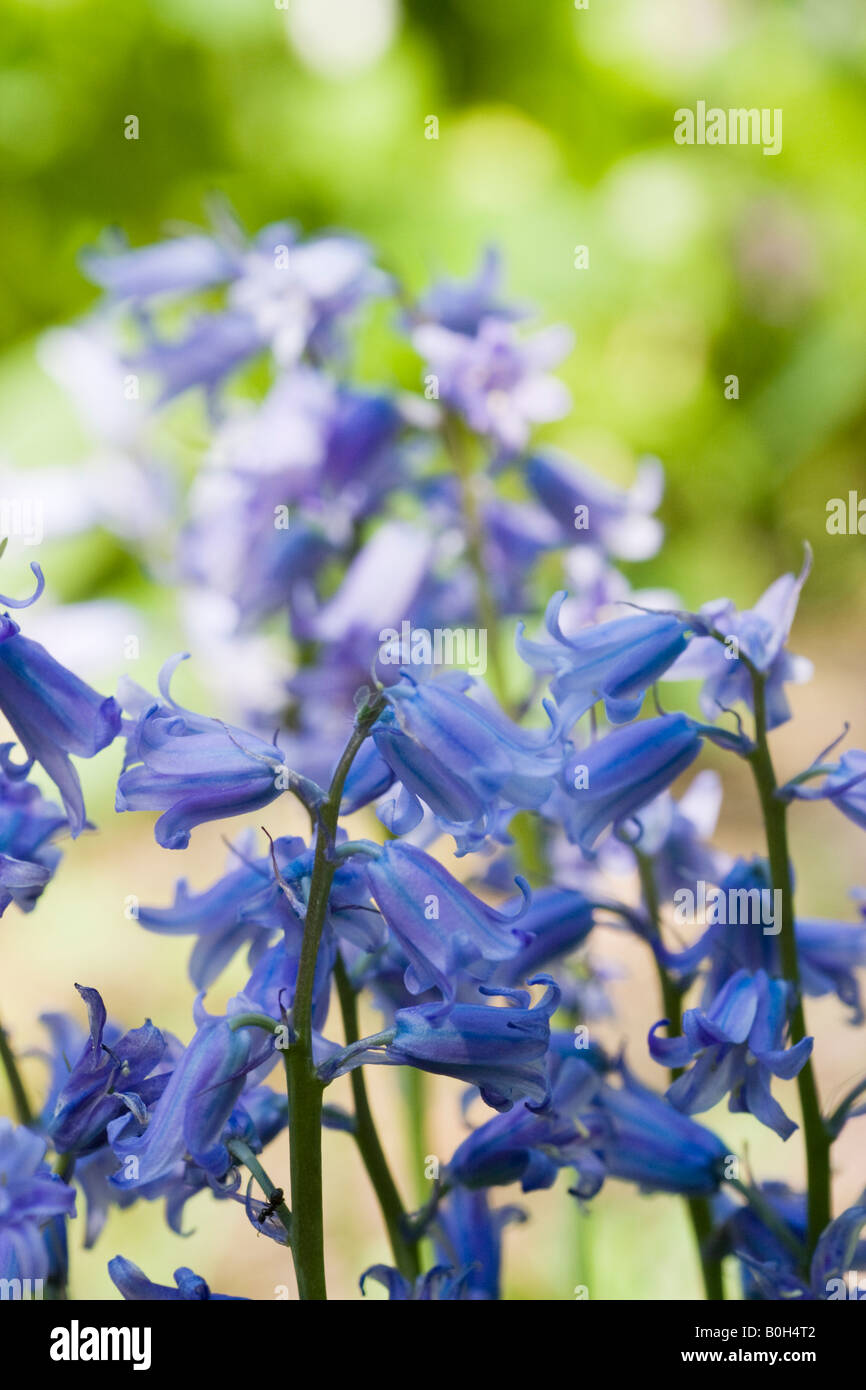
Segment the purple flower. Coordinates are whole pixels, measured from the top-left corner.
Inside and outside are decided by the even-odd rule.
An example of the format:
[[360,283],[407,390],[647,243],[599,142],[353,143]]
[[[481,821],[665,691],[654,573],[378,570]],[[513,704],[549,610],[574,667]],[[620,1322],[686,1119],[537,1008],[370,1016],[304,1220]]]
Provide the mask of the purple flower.
[[[402,792],[387,816],[386,825],[400,835],[415,827],[422,817],[422,799],[453,834],[460,849],[475,848],[497,825],[497,818],[505,810],[539,808],[550,795],[563,757],[554,733],[524,730],[509,720],[469,677],[454,675],[417,683],[408,676],[386,690],[389,707],[373,728],[373,740],[382,758],[402,784]],[[480,693],[475,699],[464,692],[473,687]],[[346,791],[352,796],[354,782],[350,775]]]
[[685,1067],[696,1058],[695,1064],[674,1081],[666,1093],[674,1108],[690,1115],[711,1109],[727,1093],[731,1112],[749,1112],[786,1140],[797,1128],[770,1093],[771,1077],[791,1079],[799,1073],[811,1054],[814,1039],[807,1037],[786,1049],[785,1042],[790,987],[786,981],[769,978],[763,969],[753,974],[741,969],[729,978],[708,1009],[688,1009],[683,1016],[683,1037],[661,1039],[656,1032],[664,1023],[655,1024],[649,1035],[650,1052],[654,1060],[668,1067]]
[[170,678],[184,654],[165,663],[158,682],[162,700],[155,700],[129,682],[124,691],[124,706],[136,716],[127,729],[127,752],[117,787],[116,810],[161,810],[155,829],[158,844],[173,850],[187,847],[191,829],[202,823],[260,809],[282,794],[288,784],[287,770],[278,749],[255,736],[179,706],[170,695]]
[[[667,680],[702,678],[701,707],[707,718],[716,718],[719,712],[740,703],[753,710],[752,675],[740,659],[741,653],[765,678],[767,728],[777,728],[791,716],[784,688],[786,682],[802,683],[810,678],[813,667],[808,660],[790,654],[785,647],[796,612],[800,594],[812,564],[809,550],[799,575],[786,574],[771,584],[751,610],[739,612],[729,600],[722,599],[704,605],[699,613],[687,616],[699,635],[693,638],[687,650],[667,672]],[[702,633],[714,632],[725,638],[723,642]]]
[[414,346],[438,381],[438,397],[464,419],[471,431],[489,437],[503,454],[519,453],[527,444],[533,424],[556,420],[567,412],[570,402],[569,390],[547,372],[564,358],[572,346],[572,334],[566,327],[550,327],[525,340],[520,338],[511,324],[493,316],[481,320],[473,337],[432,323],[416,326],[411,335]]
[[16,1129],[10,1120],[0,1117],[0,1278],[14,1280],[44,1279],[49,1275],[50,1256],[42,1231],[55,1218],[75,1215],[75,1190],[53,1175],[44,1160],[46,1142],[22,1126]]
[[465,1281],[466,1297],[476,1300],[493,1301],[500,1299],[500,1278],[502,1233],[505,1225],[526,1220],[526,1214],[517,1206],[490,1207],[485,1191],[456,1187],[438,1207],[436,1221],[436,1258],[439,1263],[468,1271]]
[[662,676],[688,644],[687,625],[671,614],[648,614],[622,617],[583,629],[570,637],[560,627],[560,611],[568,594],[560,590],[548,603],[544,624],[553,641],[549,643],[528,641],[524,636],[524,624],[518,624],[517,651],[535,671],[552,672],[551,692],[563,712],[564,726],[569,727],[598,701],[604,699],[606,715],[612,723],[625,723],[639,714],[646,689]]
[[663,528],[653,515],[661,500],[664,482],[661,466],[656,459],[646,459],[640,463],[634,485],[628,490],[619,489],[564,455],[549,453],[534,456],[525,462],[524,475],[528,486],[558,524],[563,544],[594,546],[620,559],[634,561],[650,558],[659,550],[663,536]]
[[485,251],[474,279],[466,281],[444,279],[434,284],[418,305],[418,314],[423,321],[434,323],[453,332],[472,337],[476,335],[483,319],[493,318],[506,321],[524,317],[525,311],[503,303],[499,298],[502,276],[502,257],[496,248],[488,247]]
[[[90,758],[111,743],[120,730],[121,718],[115,699],[103,697],[52,658],[42,645],[21,635],[18,624],[7,613],[0,616],[0,708],[29,756],[25,766],[11,762],[9,743],[0,747],[0,763],[6,775],[14,779],[24,777],[34,762],[39,762],[60,791],[73,839],[85,826],[86,816],[79,778],[68,754]],[[0,596],[0,603],[24,608],[37,599],[45,584],[38,566],[33,566],[38,588],[31,598],[20,603]]]
[[365,866],[366,883],[388,927],[409,963],[405,973],[405,986],[413,996],[436,987],[446,1002],[453,1002],[459,977],[463,972],[478,980],[489,979],[497,963],[512,958],[529,939],[524,931],[514,925],[529,899],[529,889],[524,880],[517,880],[525,899],[514,913],[501,913],[490,907],[449,874],[439,862],[412,845],[393,840],[380,847],[370,845]]
[[189,234],[140,248],[118,247],[114,250],[85,252],[82,258],[83,269],[90,279],[116,300],[145,301],[157,295],[193,292],[224,282],[238,272],[238,258],[230,249],[213,238],[202,234]]
[[688,1196],[710,1195],[717,1190],[723,1177],[727,1149],[720,1139],[709,1130],[679,1112],[671,1103],[640,1084],[625,1066],[620,1065],[622,1084],[616,1088],[604,1083],[599,1092],[598,1105],[609,1124],[609,1130],[603,1137],[600,1149],[605,1168],[609,1176],[636,1183],[643,1192],[668,1192]]
[[586,852],[590,852],[605,829],[629,819],[667,788],[697,758],[701,745],[700,727],[683,714],[658,716],[619,728],[571,756],[566,762],[561,800],[564,826],[569,839]]
[[395,1268],[383,1265],[375,1265],[367,1269],[360,1278],[361,1293],[366,1293],[366,1280],[372,1279],[383,1286],[388,1292],[388,1301],[462,1301],[471,1298],[468,1286],[470,1270],[458,1272],[447,1266],[437,1265],[418,1277],[413,1285]]
[[54,805],[43,798],[37,787],[29,782],[11,779],[0,771],[0,916],[13,901],[21,911],[31,912],[62,857],[52,842],[55,836],[69,828],[66,816]]
[[550,1017],[558,1005],[559,989],[547,976],[540,976],[528,983],[545,982],[548,987],[542,1000],[532,1008],[528,991],[480,988],[480,992],[507,998],[507,1007],[456,1003],[444,1014],[440,1004],[422,1005],[396,1011],[394,1028],[383,1034],[364,1039],[320,1066],[320,1074],[329,1082],[363,1064],[408,1065],[431,1073],[450,1076],[479,1088],[481,1098],[493,1108],[505,1112],[521,1099],[541,1106],[549,1095],[545,1061],[550,1033]]
[[157,1100],[167,1084],[168,1075],[154,1073],[163,1059],[167,1043],[160,1032],[149,1020],[141,1027],[118,1037],[116,1028],[106,1034],[107,1017],[102,998],[96,990],[75,985],[87,1007],[90,1027],[88,1040],[75,1061],[64,1057],[69,1073],[54,1100],[53,1112],[48,1122],[48,1134],[55,1149],[62,1153],[88,1153],[104,1144],[108,1124],[128,1111],[143,1123],[146,1119],[148,1106]]
[[187,1267],[180,1267],[174,1271],[175,1287],[161,1285],[151,1282],[139,1267],[123,1256],[116,1256],[108,1262],[108,1271],[113,1282],[126,1300],[169,1301],[249,1301],[243,1297],[212,1293],[204,1279]]

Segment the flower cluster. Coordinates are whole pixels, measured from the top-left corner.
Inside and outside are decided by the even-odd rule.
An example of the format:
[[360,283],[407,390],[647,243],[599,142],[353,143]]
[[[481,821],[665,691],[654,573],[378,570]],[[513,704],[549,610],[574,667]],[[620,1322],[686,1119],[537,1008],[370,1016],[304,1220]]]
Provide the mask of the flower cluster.
[[[786,688],[811,670],[786,647],[809,564],[775,581],[750,611],[718,599],[691,611],[674,596],[631,589],[615,562],[650,558],[661,544],[661,466],[646,459],[623,490],[533,439],[533,428],[565,413],[569,397],[551,372],[569,348],[567,329],[527,330],[502,293],[500,264],[491,251],[469,283],[445,281],[414,299],[377,268],[370,248],[347,234],[305,239],[287,222],[250,237],[230,224],[138,249],[106,245],[83,262],[107,300],[84,334],[124,325],[115,360],[147,383],[148,417],[166,428],[177,396],[200,394],[207,408],[208,443],[175,541],[198,669],[229,668],[207,715],[180,706],[170,691],[179,657],[167,657],[155,697],[128,678],[106,699],[55,660],[5,612],[0,621],[0,707],[23,751],[0,747],[0,909],[32,910],[60,866],[55,837],[91,829],[72,757],[92,758],[123,737],[115,810],[154,813],[157,844],[181,854],[201,824],[234,821],[226,870],[196,893],[181,878],[171,903],[138,904],[133,930],[193,937],[188,976],[195,995],[186,1041],[141,1018],[131,1029],[112,1022],[96,988],[77,986],[88,1018],[46,1013],[48,1084],[38,1107],[30,1102],[10,1039],[0,1034],[19,1125],[0,1120],[0,1278],[68,1283],[67,1225],[82,1189],[85,1245],[98,1241],[111,1208],[158,1200],[179,1234],[187,1202],[241,1202],[252,1228],[290,1250],[300,1298],[324,1298],[322,1131],[357,1145],[384,1218],[382,1260],[358,1276],[363,1293],[377,1284],[392,1299],[498,1300],[504,1292],[506,1231],[528,1212],[499,1198],[552,1187],[565,1170],[568,1197],[584,1211],[611,1182],[684,1199],[695,1231],[695,1291],[723,1297],[722,1259],[738,1260],[747,1297],[825,1299],[860,1254],[861,1204],[834,1215],[830,1187],[831,1144],[863,1107],[861,1079],[831,1114],[823,1109],[814,1068],[821,1046],[805,1029],[804,996],[835,996],[863,1023],[857,969],[866,962],[866,925],[798,917],[784,825],[793,802],[823,798],[866,826],[866,752],[825,755],[782,786],[776,780],[767,734],[792,717]],[[473,1124],[451,1153],[399,1184],[365,1090],[369,1066],[397,1067],[411,1077],[411,1151],[429,1150],[428,1076],[446,1078]],[[659,980],[657,1022],[625,1055],[594,1035],[598,1016],[617,1028],[599,927],[629,931]],[[766,829],[766,857],[733,860],[712,843],[723,782],[706,767],[675,789],[710,746],[753,774]],[[801,1130],[809,1160],[807,1191],[756,1181],[713,1124],[723,1101],[785,1141]],[[392,298],[394,327],[417,357],[417,391],[355,382],[351,327],[370,301]],[[119,1254],[108,1272],[126,1300],[231,1300],[185,1266],[165,1285]],[[258,838],[286,794],[302,806],[309,833]],[[205,995],[242,952],[246,983],[215,1013]],[[683,710],[664,711],[660,682],[700,680]],[[62,810],[27,779],[36,763],[58,789]],[[778,1083],[797,1081],[799,1125],[778,1098]],[[352,1110],[327,1102],[327,1087],[347,1075]],[[411,1212],[401,1195],[426,1179],[427,1199]],[[699,897],[705,916],[677,917],[682,900]],[[290,1160],[266,1149],[288,1128]],[[219,632],[201,616],[216,604],[223,616]]]

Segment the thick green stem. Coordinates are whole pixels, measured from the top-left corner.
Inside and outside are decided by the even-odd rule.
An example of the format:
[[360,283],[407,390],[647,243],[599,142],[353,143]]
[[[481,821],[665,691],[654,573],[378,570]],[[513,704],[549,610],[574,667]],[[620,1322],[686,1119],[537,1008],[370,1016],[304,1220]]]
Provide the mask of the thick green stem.
[[[363,1162],[375,1192],[384,1219],[397,1268],[411,1282],[420,1272],[417,1244],[407,1241],[403,1232],[405,1209],[390,1170],[374,1121],[367,1092],[363,1068],[353,1069],[350,1076],[355,1115],[355,1138]],[[342,961],[339,957],[334,971],[347,1046],[357,1042],[360,1036],[356,995]]]
[[[749,758],[753,770],[763,815],[773,889],[781,892],[782,916],[779,943],[783,976],[792,984],[791,1041],[794,1045],[807,1035],[803,1006],[795,930],[793,887],[787,836],[787,804],[776,796],[777,783],[767,738],[765,677],[751,667],[755,720],[755,746]],[[830,1150],[831,1138],[823,1119],[812,1063],[810,1058],[797,1077],[803,1124],[808,1184],[808,1217],[807,1262],[811,1260],[818,1240],[831,1218]]]
[[293,1230],[292,1251],[301,1300],[323,1300],[327,1298],[324,1260],[321,1124],[323,1085],[316,1072],[312,1052],[312,1008],[316,963],[327,911],[330,889],[337,865],[333,853],[344,784],[353,760],[385,703],[381,695],[359,712],[353,732],[340,759],[321,811],[292,1013],[293,1039],[286,1056],[290,1120],[290,1162]]
[[[706,1300],[718,1301],[724,1300],[724,1288],[721,1261],[709,1254],[709,1243],[712,1232],[712,1216],[708,1197],[690,1197],[685,1199],[700,1261]],[[668,1035],[677,1037],[682,1031],[682,1002],[681,993],[654,952],[653,953],[665,1015],[668,1020]],[[644,904],[656,933],[660,936],[660,907],[656,882],[651,859],[635,850]],[[673,1082],[681,1073],[682,1068],[672,1068],[670,1074]]]
[[29,1101],[17,1064],[14,1054],[5,1031],[0,1024],[0,1057],[8,1079],[17,1118],[22,1125],[32,1125],[34,1116]]

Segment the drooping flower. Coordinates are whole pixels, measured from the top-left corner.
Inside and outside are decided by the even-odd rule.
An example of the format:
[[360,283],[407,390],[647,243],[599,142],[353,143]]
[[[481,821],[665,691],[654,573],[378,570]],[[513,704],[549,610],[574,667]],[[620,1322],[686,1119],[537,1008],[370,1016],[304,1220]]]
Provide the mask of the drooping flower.
[[44,888],[51,878],[62,856],[53,843],[55,837],[69,828],[67,818],[55,805],[44,799],[36,786],[28,782],[10,778],[0,771],[0,916],[13,901],[22,912],[32,911]]
[[[539,808],[549,796],[562,761],[561,746],[553,733],[522,729],[507,718],[470,677],[453,673],[433,680],[416,682],[408,676],[385,690],[388,708],[373,727],[372,736],[380,755],[402,785],[402,791],[385,823],[396,833],[403,834],[417,825],[422,818],[422,800],[454,835],[460,850],[477,847],[496,825],[498,812]],[[354,790],[351,773],[346,783],[350,797]]]
[[495,1116],[476,1128],[457,1148],[443,1172],[443,1182],[475,1190],[519,1182],[524,1193],[551,1187],[562,1169],[571,1166],[575,1174],[574,1194],[583,1198],[593,1196],[601,1186],[606,1172],[597,1152],[606,1123],[594,1103],[600,1086],[600,1073],[590,1060],[576,1051],[572,1034],[551,1034],[551,1049],[547,1057],[548,1097],[546,1105],[523,1099],[506,1113]]
[[544,622],[553,642],[533,642],[524,637],[524,624],[518,624],[517,650],[533,670],[554,673],[550,691],[563,711],[564,724],[570,726],[601,699],[611,723],[626,723],[639,713],[647,688],[658,680],[687,646],[688,625],[670,613],[631,615],[582,629],[573,635],[565,635],[560,625],[560,613],[567,594],[561,590],[549,601]]
[[515,925],[530,894],[524,880],[517,880],[525,899],[516,912],[502,913],[490,907],[451,875],[437,860],[410,844],[392,840],[381,847],[370,845],[364,868],[368,887],[389,929],[409,963],[405,976],[406,987],[413,996],[436,987],[448,1003],[454,1001],[458,976],[463,972],[478,980],[489,979],[496,964],[514,956],[529,939],[523,929]]
[[707,1009],[688,1009],[683,1016],[683,1036],[676,1038],[658,1037],[659,1022],[649,1033],[649,1048],[654,1060],[668,1067],[690,1067],[670,1085],[666,1095],[673,1106],[689,1115],[709,1110],[728,1093],[730,1111],[751,1113],[785,1140],[798,1128],[770,1093],[772,1076],[791,1079],[799,1073],[811,1054],[814,1040],[809,1036],[786,1048],[785,1043],[790,987],[786,980],[770,979],[763,969],[753,974],[741,969],[731,976]]
[[619,728],[574,754],[566,761],[563,778],[563,794],[559,801],[568,838],[586,852],[591,851],[606,828],[626,821],[666,789],[696,759],[701,747],[702,729],[683,714],[658,716]]
[[786,799],[817,800],[826,800],[830,802],[858,827],[866,829],[866,751],[853,749],[844,753],[835,765],[831,765],[823,769],[826,774],[819,785],[809,785],[804,782],[793,781],[780,789],[780,795]]
[[521,339],[512,324],[497,317],[484,317],[471,336],[431,322],[416,326],[411,334],[413,344],[438,382],[438,397],[463,418],[472,431],[488,437],[503,455],[511,455],[526,447],[532,425],[559,419],[568,409],[571,397],[566,387],[548,372],[568,354],[573,342],[571,331],[564,327],[550,327],[530,337]]
[[806,1196],[793,1192],[782,1183],[764,1183],[757,1191],[767,1215],[752,1205],[736,1207],[727,1202],[719,1233],[721,1253],[732,1253],[740,1259],[744,1298],[751,1300],[792,1301],[832,1301],[860,1296],[858,1291],[853,1294],[846,1275],[853,1269],[862,1269],[866,1260],[866,1245],[859,1239],[866,1220],[866,1207],[860,1201],[830,1222],[819,1238],[805,1277],[803,1267],[807,1221]]
[[507,998],[507,1007],[457,1003],[445,1014],[440,1004],[422,1005],[396,1011],[394,1027],[383,1034],[364,1039],[320,1066],[320,1075],[329,1082],[363,1064],[407,1065],[436,1074],[446,1075],[478,1087],[482,1100],[496,1110],[507,1111],[519,1100],[542,1105],[549,1093],[545,1061],[550,1033],[550,1018],[559,1001],[559,989],[548,976],[540,976],[528,983],[545,982],[548,988],[537,1005],[531,1006],[528,990],[489,989],[480,985],[480,992]]
[[164,848],[181,849],[187,846],[191,829],[208,821],[230,817],[266,806],[286,789],[288,773],[278,749],[255,736],[213,718],[188,711],[172,700],[169,681],[183,655],[168,660],[159,676],[160,699],[154,699],[130,682],[123,689],[124,706],[135,716],[127,731],[127,749],[123,770],[117,784],[116,810],[158,810],[163,813],[156,822],[155,836]]
[[206,1281],[187,1267],[180,1267],[174,1271],[175,1287],[157,1284],[148,1279],[141,1269],[131,1261],[122,1256],[115,1256],[108,1263],[108,1271],[113,1282],[126,1300],[169,1301],[248,1301],[246,1297],[212,1293]]
[[622,1083],[616,1087],[604,1082],[598,1093],[598,1107],[610,1124],[607,1132],[603,1133],[599,1148],[605,1170],[609,1176],[636,1183],[643,1192],[666,1192],[689,1196],[709,1196],[717,1190],[725,1174],[726,1145],[709,1130],[681,1113],[669,1102],[639,1082],[622,1063],[619,1068]]
[[23,1126],[16,1128],[8,1118],[0,1118],[0,1278],[11,1280],[47,1279],[50,1267],[50,1252],[42,1234],[54,1218],[75,1215],[76,1191],[52,1173],[44,1160],[46,1142]]
[[118,1036],[117,1028],[106,1033],[107,1015],[102,999],[97,990],[75,985],[89,1012],[89,1038],[75,1062],[67,1061],[68,1074],[54,1100],[53,1112],[48,1122],[48,1131],[52,1144],[58,1152],[85,1154],[105,1144],[107,1125],[128,1110],[144,1123],[148,1106],[156,1101],[165,1088],[169,1077],[163,1073],[154,1074],[164,1057],[166,1043],[160,1031],[148,1020],[142,1027]]
[[495,1301],[500,1299],[500,1284],[502,1233],[507,1224],[526,1221],[526,1213],[514,1205],[492,1208],[484,1191],[457,1187],[438,1205],[436,1221],[436,1263],[467,1271],[464,1286],[466,1290],[464,1297],[481,1301]]
[[447,1266],[435,1266],[419,1276],[413,1285],[395,1268],[381,1264],[369,1267],[360,1278],[361,1293],[366,1293],[366,1283],[370,1278],[387,1289],[389,1301],[460,1301],[469,1299],[468,1282],[470,1271],[466,1270],[459,1272]]
[[639,466],[634,486],[626,490],[619,489],[564,455],[546,453],[528,458],[523,471],[527,484],[557,524],[564,544],[593,546],[620,559],[636,561],[650,558],[658,551],[663,537],[663,527],[652,514],[660,503],[665,483],[661,466],[656,459],[644,459]]
[[[41,644],[21,635],[19,625],[7,613],[0,615],[0,708],[29,756],[26,765],[13,764],[10,755],[11,744],[0,746],[0,763],[8,778],[23,779],[34,762],[39,762],[60,791],[73,839],[84,829],[86,817],[80,781],[68,754],[90,758],[111,743],[121,728],[120,710],[113,698],[103,697],[54,659]],[[45,586],[39,565],[32,565],[38,584],[35,592],[28,600],[18,601],[0,596],[0,603],[21,609],[36,601]]]
[[495,247],[488,247],[484,253],[475,277],[466,281],[443,279],[435,283],[419,303],[417,311],[422,321],[434,323],[453,332],[471,337],[476,335],[482,321],[487,318],[495,318],[506,321],[520,319],[526,312],[499,299],[502,276],[502,257]]
[[697,614],[687,615],[697,634],[667,673],[666,678],[674,680],[702,678],[701,706],[707,718],[716,718],[720,712],[741,703],[753,712],[752,676],[740,656],[747,658],[764,678],[767,728],[771,730],[790,719],[790,710],[784,688],[786,683],[802,683],[812,676],[812,664],[807,659],[790,654],[785,647],[795,615],[800,594],[812,564],[809,550],[799,575],[787,574],[774,581],[751,610],[739,612],[729,600],[721,599],[704,605]]

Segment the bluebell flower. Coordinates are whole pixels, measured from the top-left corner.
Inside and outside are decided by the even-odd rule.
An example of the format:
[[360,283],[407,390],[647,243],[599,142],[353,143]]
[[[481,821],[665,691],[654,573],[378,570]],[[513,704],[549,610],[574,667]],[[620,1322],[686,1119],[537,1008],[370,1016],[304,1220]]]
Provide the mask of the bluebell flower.
[[533,670],[553,673],[550,690],[563,712],[563,724],[569,727],[600,700],[604,701],[606,716],[613,723],[623,723],[637,717],[647,688],[657,681],[687,646],[688,625],[670,613],[630,615],[585,628],[568,637],[560,627],[560,613],[567,594],[559,590],[548,603],[544,622],[553,642],[536,642],[525,639],[523,623],[518,625],[517,650]]
[[238,256],[228,245],[204,234],[195,233],[171,238],[148,246],[129,248],[120,245],[102,250],[86,251],[81,258],[85,275],[116,300],[147,301],[155,296],[190,292],[207,288],[232,278],[239,268]]
[[619,728],[578,751],[566,761],[563,777],[563,792],[558,801],[568,838],[586,852],[591,851],[606,828],[628,820],[667,788],[699,755],[702,739],[701,728],[683,714],[658,716]]
[[[812,553],[808,550],[800,575],[787,574],[772,583],[752,609],[739,612],[729,600],[721,599],[704,605],[697,614],[687,615],[697,634],[686,651],[669,670],[666,678],[674,680],[700,678],[703,682],[700,699],[703,712],[709,718],[716,718],[719,712],[741,703],[753,712],[752,676],[740,658],[741,653],[764,676],[767,726],[771,730],[790,719],[790,710],[784,688],[787,683],[802,683],[811,677],[813,667],[807,659],[790,654],[785,647],[795,615],[801,590],[808,576]],[[720,642],[711,632],[719,633],[726,641]]]
[[12,902],[22,911],[31,912],[43,890],[52,877],[62,856],[53,843],[56,836],[69,829],[67,818],[55,805],[43,798],[37,787],[28,782],[10,778],[0,771],[0,916]]
[[538,809],[549,796],[562,761],[561,747],[553,733],[522,729],[506,717],[491,701],[465,693],[475,687],[471,677],[455,675],[417,683],[408,676],[385,691],[389,707],[373,727],[372,736],[378,751],[404,787],[388,827],[400,835],[417,826],[422,816],[421,800],[453,831],[459,847],[476,848],[502,809]]
[[110,1044],[106,1039],[107,1016],[101,996],[96,990],[75,985],[87,1007],[90,1027],[87,1042],[75,1061],[67,1060],[68,1074],[54,1101],[53,1112],[47,1124],[52,1146],[60,1153],[86,1153],[104,1144],[108,1124],[129,1109],[143,1123],[148,1107],[163,1093],[169,1077],[162,1073],[154,1075],[164,1056],[166,1044],[161,1033],[148,1019],[142,1027],[118,1036],[112,1031]]
[[542,1105],[549,1093],[545,1061],[550,1034],[550,1018],[559,1003],[559,989],[547,976],[539,976],[549,986],[539,1004],[531,1007],[529,991],[479,988],[482,994],[496,994],[508,1000],[506,1007],[456,1003],[444,1015],[440,1004],[422,1005],[396,1011],[394,1028],[360,1041],[320,1066],[320,1075],[329,1082],[363,1064],[408,1065],[431,1073],[449,1076],[478,1087],[482,1099],[495,1110],[507,1111],[519,1100]]
[[[19,625],[7,613],[0,615],[0,707],[29,758],[24,766],[11,762],[9,743],[0,747],[0,764],[8,777],[23,779],[34,762],[40,763],[59,790],[73,838],[85,827],[86,817],[79,777],[68,755],[90,758],[111,743],[121,728],[120,710],[112,697],[106,699],[55,660],[41,644],[21,635]],[[30,600],[16,601],[0,596],[0,603],[22,608],[37,600],[45,584],[40,569],[34,565],[38,588]]]
[[636,1183],[643,1192],[666,1192],[689,1196],[708,1196],[715,1192],[725,1174],[726,1147],[716,1135],[674,1108],[671,1103],[640,1083],[624,1065],[620,1065],[621,1084],[617,1087],[604,1083],[599,1090],[597,1104],[610,1126],[601,1141],[599,1150],[608,1176]]
[[819,786],[794,781],[779,790],[783,799],[827,800],[858,827],[866,829],[866,752],[859,749],[852,749],[843,754],[835,765],[830,765],[822,769],[826,774]]
[[198,315],[184,336],[176,340],[161,340],[151,333],[149,342],[143,349],[124,360],[129,369],[136,373],[152,373],[160,380],[159,406],[192,388],[201,387],[212,394],[229,375],[251,358],[264,350],[265,341],[253,318],[245,312],[228,311]]
[[765,1183],[757,1190],[774,1218],[770,1226],[752,1206],[731,1209],[720,1229],[722,1250],[736,1255],[741,1262],[744,1297],[751,1300],[833,1301],[852,1297],[845,1275],[851,1270],[866,1265],[866,1245],[859,1239],[866,1220],[866,1208],[861,1201],[830,1222],[819,1238],[805,1277],[803,1267],[806,1231],[806,1199],[780,1183]]
[[127,1301],[145,1300],[150,1301],[250,1301],[243,1297],[212,1293],[206,1281],[187,1267],[181,1267],[174,1271],[175,1287],[157,1284],[148,1279],[141,1269],[131,1261],[122,1256],[115,1256],[108,1263],[108,1271],[112,1281]]
[[466,1298],[482,1301],[497,1301],[501,1297],[500,1284],[502,1233],[506,1225],[527,1220],[525,1212],[517,1206],[491,1207],[486,1192],[457,1187],[438,1205],[436,1221],[436,1263],[467,1271],[465,1279]]
[[521,338],[512,324],[493,316],[482,318],[472,336],[432,323],[423,323],[411,330],[412,343],[438,382],[438,397],[460,416],[474,433],[489,437],[504,456],[520,452],[529,440],[532,425],[558,419],[568,411],[571,393],[548,372],[569,353],[574,337],[566,327],[550,327],[527,338]]
[[525,881],[517,879],[524,897],[516,912],[502,913],[490,907],[451,875],[438,861],[410,844],[392,840],[381,847],[370,845],[365,863],[365,874],[369,890],[390,930],[409,963],[405,975],[406,988],[415,996],[435,987],[446,1001],[453,1002],[457,977],[462,971],[479,980],[489,979],[496,963],[514,957],[528,939],[523,929],[514,925],[530,895]]
[[418,316],[424,321],[435,323],[451,331],[472,337],[476,335],[483,320],[489,317],[507,321],[524,317],[526,311],[500,300],[502,273],[501,255],[495,247],[487,247],[474,278],[463,280],[442,279],[434,284],[420,301],[417,307]]
[[471,1296],[468,1287],[470,1270],[457,1271],[447,1266],[437,1265],[419,1276],[413,1286],[395,1267],[376,1265],[366,1269],[360,1280],[361,1292],[365,1293],[367,1280],[372,1279],[388,1290],[388,1301],[457,1301],[468,1300]]
[[[210,888],[197,895],[191,895],[185,878],[177,881],[174,905],[162,909],[140,906],[137,910],[137,921],[148,930],[167,935],[195,935],[197,939],[189,963],[190,978],[198,990],[207,990],[239,949],[248,944],[248,963],[251,969],[257,964],[278,931],[284,928],[292,909],[275,878],[270,857],[247,857],[247,846],[240,846],[230,854],[227,873]],[[282,837],[274,841],[274,854],[281,873],[307,848],[298,837]]]
[[728,1093],[730,1110],[750,1112],[785,1140],[798,1128],[770,1093],[772,1076],[791,1079],[799,1073],[811,1054],[814,1039],[807,1037],[785,1048],[790,987],[786,980],[770,979],[762,969],[753,975],[742,969],[731,975],[708,1009],[689,1009],[683,1015],[683,1035],[678,1038],[660,1038],[656,1032],[664,1023],[655,1024],[649,1035],[649,1051],[656,1061],[670,1068],[685,1067],[696,1058],[695,1064],[674,1081],[666,1093],[672,1105],[687,1115],[709,1110]]
[[127,729],[127,749],[123,770],[117,783],[116,810],[161,810],[155,829],[156,840],[165,848],[181,849],[187,846],[191,829],[202,823],[260,809],[282,794],[288,785],[287,770],[277,747],[213,718],[188,711],[176,703],[170,695],[170,678],[183,656],[173,658],[162,667],[159,684],[162,699],[154,700],[130,683],[124,690],[124,706],[136,716]]
[[520,929],[527,939],[514,956],[497,967],[495,979],[502,983],[518,985],[539,970],[571,954],[585,943],[593,927],[595,904],[592,899],[573,889],[550,886],[535,890],[520,920]]
[[570,1166],[576,1175],[572,1193],[584,1199],[597,1193],[606,1173],[597,1151],[607,1123],[595,1103],[600,1084],[600,1073],[586,1055],[576,1051],[572,1034],[553,1034],[547,1060],[548,1100],[543,1105],[527,1099],[480,1125],[458,1146],[442,1173],[443,1180],[448,1186],[457,1185],[474,1190],[519,1182],[524,1193],[551,1187],[562,1169]]
[[[657,954],[668,972],[688,977],[705,959],[708,963],[702,998],[707,1008],[730,976],[742,968],[753,974],[762,968],[771,976],[782,977],[783,971],[779,932],[767,928],[766,906],[772,902],[772,883],[765,859],[737,860],[719,880],[718,903],[712,892],[707,896],[706,929],[693,944],[678,952],[656,945]],[[802,991],[813,998],[833,993],[852,1010],[851,1023],[856,1024],[863,1020],[860,986],[855,970],[866,963],[866,924],[798,917],[794,926]]]
[[558,453],[547,453],[529,458],[523,468],[523,475],[529,487],[557,524],[563,544],[592,546],[619,559],[636,561],[649,558],[657,552],[663,539],[663,527],[653,515],[661,500],[664,484],[662,468],[657,459],[645,459],[639,465],[635,482],[631,489],[620,489],[592,473],[574,460]]
[[76,1199],[74,1190],[53,1174],[44,1161],[46,1142],[23,1126],[16,1128],[9,1119],[0,1118],[0,1278],[26,1280],[47,1279],[50,1269],[50,1253],[43,1236],[44,1229],[56,1217],[74,1216]]

